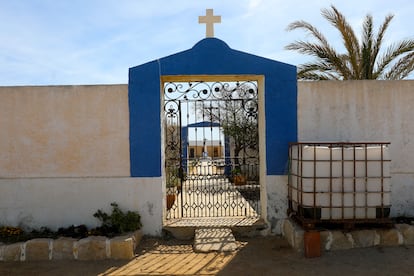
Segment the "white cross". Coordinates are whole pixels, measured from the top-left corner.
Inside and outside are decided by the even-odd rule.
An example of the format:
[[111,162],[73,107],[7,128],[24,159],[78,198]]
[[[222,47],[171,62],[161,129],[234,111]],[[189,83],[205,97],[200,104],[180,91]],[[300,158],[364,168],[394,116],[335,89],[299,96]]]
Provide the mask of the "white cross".
[[206,15],[204,16],[199,16],[199,23],[202,24],[206,24],[206,37],[214,37],[214,23],[221,23],[221,16],[214,16],[213,13],[213,9],[206,9]]

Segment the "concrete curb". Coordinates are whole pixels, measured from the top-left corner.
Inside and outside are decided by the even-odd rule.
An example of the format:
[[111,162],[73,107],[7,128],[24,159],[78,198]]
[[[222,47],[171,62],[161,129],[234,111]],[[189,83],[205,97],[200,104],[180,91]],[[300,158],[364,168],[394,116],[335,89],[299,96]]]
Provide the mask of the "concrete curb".
[[118,236],[110,239],[102,236],[92,236],[78,240],[71,238],[62,237],[55,240],[51,239],[34,239],[24,242],[12,244],[0,244],[0,261],[36,261],[59,260],[85,260],[122,259],[126,260],[131,259],[135,256],[135,250],[139,243],[143,235],[141,230],[138,230],[122,236]]

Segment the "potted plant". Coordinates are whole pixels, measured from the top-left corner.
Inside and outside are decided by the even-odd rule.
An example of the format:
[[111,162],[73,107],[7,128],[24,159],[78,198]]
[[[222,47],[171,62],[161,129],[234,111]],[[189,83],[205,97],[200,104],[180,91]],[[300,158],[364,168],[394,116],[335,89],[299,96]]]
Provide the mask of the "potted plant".
[[176,198],[176,194],[175,193],[173,194],[167,194],[166,197],[167,210],[170,210],[174,204]]
[[232,171],[233,181],[234,185],[238,186],[242,185],[246,185],[247,181],[246,177],[242,172],[240,168],[241,167],[237,167]]
[[166,185],[167,189],[166,192],[166,196],[167,210],[171,209],[174,204],[176,197],[178,193],[181,189],[181,177],[180,179],[179,169],[174,168],[170,168],[172,169],[167,170],[167,174]]

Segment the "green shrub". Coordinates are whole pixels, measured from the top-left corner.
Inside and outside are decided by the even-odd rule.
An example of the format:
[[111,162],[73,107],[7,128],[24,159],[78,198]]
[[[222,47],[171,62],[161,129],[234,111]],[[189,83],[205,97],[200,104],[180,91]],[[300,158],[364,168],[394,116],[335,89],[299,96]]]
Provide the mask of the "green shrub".
[[100,232],[107,235],[114,235],[134,231],[141,228],[142,224],[141,223],[141,218],[138,212],[129,211],[125,213],[120,209],[117,203],[114,202],[110,204],[112,207],[112,213],[109,215],[101,210],[99,209],[93,216],[101,221],[101,226],[94,230]]

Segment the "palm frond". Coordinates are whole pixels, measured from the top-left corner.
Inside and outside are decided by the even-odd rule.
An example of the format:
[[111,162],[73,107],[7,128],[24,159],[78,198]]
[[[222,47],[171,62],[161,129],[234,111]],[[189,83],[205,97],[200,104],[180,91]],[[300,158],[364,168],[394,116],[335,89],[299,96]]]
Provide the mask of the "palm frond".
[[385,32],[394,16],[390,14],[391,15],[386,16],[384,21],[382,25],[380,27],[378,31],[376,39],[374,45],[373,43],[372,51],[371,56],[372,54],[372,62],[371,66],[372,70],[372,77],[373,79],[377,79],[379,77],[376,71],[375,70],[375,63],[378,58]]
[[394,15],[389,14],[391,15],[386,16],[386,17],[383,23],[380,27],[378,31],[377,37],[375,43],[375,50],[374,54],[375,58],[377,56],[382,44],[382,41],[384,37],[385,32],[394,16]]
[[380,78],[383,74],[384,70],[396,59],[401,56],[412,53],[414,52],[414,39],[407,39],[399,42],[388,47],[385,52],[383,56],[379,59],[377,64],[377,68],[374,74],[376,76]]
[[329,65],[329,63],[323,62],[317,62],[313,63],[309,63],[302,65],[298,67],[298,79],[320,80],[339,80],[343,78],[337,74],[336,70]]
[[339,78],[335,75],[329,73],[317,72],[301,72],[299,71],[297,76],[298,80],[310,80],[314,81],[327,80],[341,80],[341,78]]
[[348,22],[347,22],[345,17],[332,5],[330,9],[322,9],[322,16],[326,18],[341,34],[344,44],[344,45],[347,50],[349,56],[349,60],[352,66],[354,74],[354,77],[359,75],[360,70],[359,66],[360,54],[360,47],[359,42],[352,28]]
[[295,41],[294,43],[288,44],[285,48],[289,50],[294,50],[300,53],[309,55],[324,59],[331,57],[332,53],[332,49],[324,47],[321,45],[309,42],[301,41]]
[[302,21],[297,21],[290,23],[286,29],[288,31],[292,31],[298,29],[302,29],[306,32],[310,34],[320,42],[324,45],[328,45],[328,42],[324,35],[316,28],[309,23],[305,21],[301,20]]
[[388,72],[384,73],[384,79],[393,80],[399,80],[403,79],[409,75],[414,69],[414,52],[411,53],[406,55],[398,60],[388,71]]
[[370,79],[372,78],[372,70],[375,63],[375,59],[372,55],[373,45],[373,20],[371,15],[367,15],[364,21],[363,26],[363,32],[362,43],[361,56],[360,65],[361,69],[360,76],[361,78]]
[[331,47],[328,45],[327,47],[322,45],[317,44],[303,41],[297,41],[294,43],[292,43],[286,46],[286,49],[298,51],[300,53],[310,55],[316,57],[319,62],[323,62],[330,65],[331,70],[335,70],[341,74],[344,79],[349,79],[352,74],[346,63],[346,59],[345,59],[340,55]]

